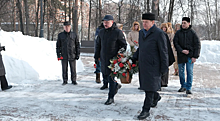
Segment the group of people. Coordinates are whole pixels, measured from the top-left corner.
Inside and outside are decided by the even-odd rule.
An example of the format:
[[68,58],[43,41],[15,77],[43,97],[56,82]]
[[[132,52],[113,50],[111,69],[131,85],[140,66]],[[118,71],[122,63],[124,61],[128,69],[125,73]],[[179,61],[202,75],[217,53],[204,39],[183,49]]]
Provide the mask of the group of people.
[[[138,119],[144,119],[150,115],[149,111],[151,107],[156,107],[161,98],[160,94],[157,92],[163,87],[167,87],[169,71],[169,66],[174,63],[174,75],[179,75],[181,87],[178,92],[186,92],[186,94],[192,94],[191,90],[193,78],[193,68],[194,64],[199,57],[201,45],[198,37],[190,24],[190,17],[182,17],[182,24],[176,24],[173,31],[171,23],[162,23],[160,28],[155,25],[155,14],[149,13],[142,14],[143,29],[140,28],[140,24],[138,22],[134,22],[131,30],[126,39],[125,34],[122,30],[122,25],[114,22],[113,16],[107,15],[102,19],[103,23],[96,30],[94,59],[96,64],[96,82],[101,84],[100,77],[100,73],[102,73],[103,79],[103,85],[100,89],[104,89],[109,88],[108,98],[104,105],[109,105],[114,103],[114,97],[122,86],[110,75],[111,71],[108,67],[110,64],[110,60],[118,54],[119,49],[123,48],[126,50],[128,47],[133,52],[132,63],[135,64],[138,60],[139,66],[139,81],[140,87],[138,88],[145,92],[145,98],[141,113],[138,115]],[[73,85],[77,85],[76,78],[76,60],[78,60],[80,55],[80,43],[77,34],[71,31],[71,24],[68,22],[64,22],[64,31],[58,34],[58,39],[56,45],[56,51],[58,60],[61,60],[62,70],[63,85],[68,84],[68,63],[70,64],[71,74],[71,80]],[[5,71],[1,54],[0,55],[0,78],[2,91],[9,89],[13,86],[8,85],[5,75]],[[185,81],[185,66],[186,65],[187,78]]]
[[[182,24],[176,24],[174,31],[170,22],[166,23],[162,23],[160,28],[155,25],[155,14],[150,13],[146,13],[142,15],[142,19],[143,29],[140,29],[140,25],[137,21],[133,23],[132,31],[128,34],[127,39],[121,30],[116,25],[112,16],[111,15],[107,15],[103,18],[103,22],[96,32],[95,43],[95,53],[94,58],[97,65],[96,72],[96,82],[101,84],[100,77],[100,71],[103,75],[103,86],[99,89],[104,89],[108,88],[108,82],[109,84],[109,89],[108,98],[104,105],[109,105],[114,103],[114,97],[122,86],[115,81],[114,77],[110,76],[111,70],[107,67],[111,64],[109,60],[118,55],[118,50],[122,48],[126,49],[128,43],[133,53],[132,62],[133,63],[139,62],[139,77],[140,89],[145,91],[145,97],[144,104],[142,108],[142,112],[139,114],[138,119],[144,119],[150,115],[149,111],[151,107],[156,107],[159,100],[161,100],[161,96],[157,91],[161,90],[161,87],[167,87],[168,85],[169,68],[174,62],[174,75],[179,75],[181,87],[177,92],[182,92],[186,91],[186,94],[192,94],[191,90],[193,78],[193,66],[199,56],[201,46],[200,41],[198,37],[190,24],[190,17],[182,17]],[[185,66],[186,64],[187,76],[187,80],[185,80]]]

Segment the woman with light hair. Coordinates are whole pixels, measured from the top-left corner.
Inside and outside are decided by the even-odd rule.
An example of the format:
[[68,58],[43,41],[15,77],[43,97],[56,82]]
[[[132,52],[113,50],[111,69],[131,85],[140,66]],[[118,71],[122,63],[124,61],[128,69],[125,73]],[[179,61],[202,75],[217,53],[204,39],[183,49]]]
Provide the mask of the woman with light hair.
[[[123,28],[123,24],[117,23],[117,25],[118,29],[119,29],[123,32],[125,39],[126,39],[126,35],[124,31],[122,30]],[[127,45],[126,51],[131,51],[131,49],[127,41],[126,41]]]
[[[168,51],[169,56],[169,60],[172,55],[173,61],[174,62],[173,52],[171,48],[173,48],[171,46],[172,44],[170,43],[173,43],[174,34],[172,33],[171,28],[170,30],[167,23],[162,23],[160,29],[161,27],[161,31],[162,30],[167,34],[168,38],[166,39],[169,39],[169,42],[168,42],[170,45],[169,44],[170,48],[170,52],[168,49],[169,53]],[[161,81],[162,79],[161,83],[161,87],[167,87],[168,85],[169,71],[161,77]],[[171,61],[170,59],[169,61]]]
[[134,23],[133,21],[133,25],[131,29],[132,31],[128,33],[128,35],[127,40],[131,47],[131,51],[133,52],[137,52],[136,51],[139,46],[138,41],[139,37],[140,25],[136,20]]

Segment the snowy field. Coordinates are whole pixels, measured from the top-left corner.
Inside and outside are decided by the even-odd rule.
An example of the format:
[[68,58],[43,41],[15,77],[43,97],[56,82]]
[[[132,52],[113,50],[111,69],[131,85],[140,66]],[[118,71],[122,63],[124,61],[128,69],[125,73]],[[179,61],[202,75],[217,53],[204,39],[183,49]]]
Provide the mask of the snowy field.
[[[0,121],[9,121],[13,120],[24,121],[74,121],[120,121],[135,120],[135,116],[140,113],[144,99],[144,92],[137,89],[139,87],[138,78],[138,74],[134,75],[133,79],[131,84],[124,84],[115,97],[115,103],[107,106],[103,104],[107,99],[108,90],[102,90],[98,89],[103,85],[95,83],[95,77],[93,65],[94,64],[92,54],[82,53],[80,59],[77,63],[77,77],[78,85],[67,84],[66,86],[62,86],[61,73],[61,63],[56,59],[55,42],[49,42],[44,39],[20,35],[22,34],[18,32],[6,32],[0,31],[0,42],[2,46],[6,46],[6,51],[2,52],[6,70],[6,74],[9,84],[13,85],[12,89],[5,91],[0,91]],[[220,42],[214,41],[202,41],[201,57],[195,65],[194,68],[194,78],[192,90],[194,96],[186,97],[185,93],[176,92],[180,87],[178,76],[171,75],[174,71],[172,65],[170,68],[170,74],[168,87],[164,88],[159,92],[162,97],[156,108],[152,108],[150,111],[151,116],[146,119],[148,121],[219,121],[220,119]]]

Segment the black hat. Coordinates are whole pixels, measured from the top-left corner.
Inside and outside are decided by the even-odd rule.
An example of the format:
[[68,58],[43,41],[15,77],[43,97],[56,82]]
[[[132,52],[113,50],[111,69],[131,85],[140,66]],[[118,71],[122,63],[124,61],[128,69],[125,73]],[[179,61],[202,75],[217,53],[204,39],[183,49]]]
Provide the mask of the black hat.
[[190,18],[188,17],[184,17],[183,16],[182,21],[188,21],[186,22],[190,23]]
[[155,20],[156,18],[155,19],[155,14],[151,13],[146,13],[142,15],[142,20]]
[[70,25],[72,24],[68,21],[65,21],[63,24],[65,26]]
[[114,16],[109,15],[105,15],[105,17],[101,20],[104,21],[114,20],[113,17]]

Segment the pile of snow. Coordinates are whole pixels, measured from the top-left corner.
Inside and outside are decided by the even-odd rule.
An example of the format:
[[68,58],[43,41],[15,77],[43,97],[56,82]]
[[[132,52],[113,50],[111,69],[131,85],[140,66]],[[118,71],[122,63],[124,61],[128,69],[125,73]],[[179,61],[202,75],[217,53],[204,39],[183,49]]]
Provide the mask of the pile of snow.
[[[56,51],[56,42],[54,41],[49,41],[45,39],[36,37],[25,36],[20,32],[6,32],[1,30],[0,33],[0,42],[2,46],[5,46],[6,50],[1,52],[3,56],[3,61],[5,66],[6,72],[6,76],[8,80],[14,80],[18,81],[23,80],[55,80],[62,79],[62,75],[61,62],[57,60]],[[77,62],[77,72],[80,72],[84,70],[83,62],[79,59]]]
[[200,56],[198,60],[199,63],[216,63],[220,64],[220,41],[216,41],[212,40],[213,41],[201,41],[201,49]]

